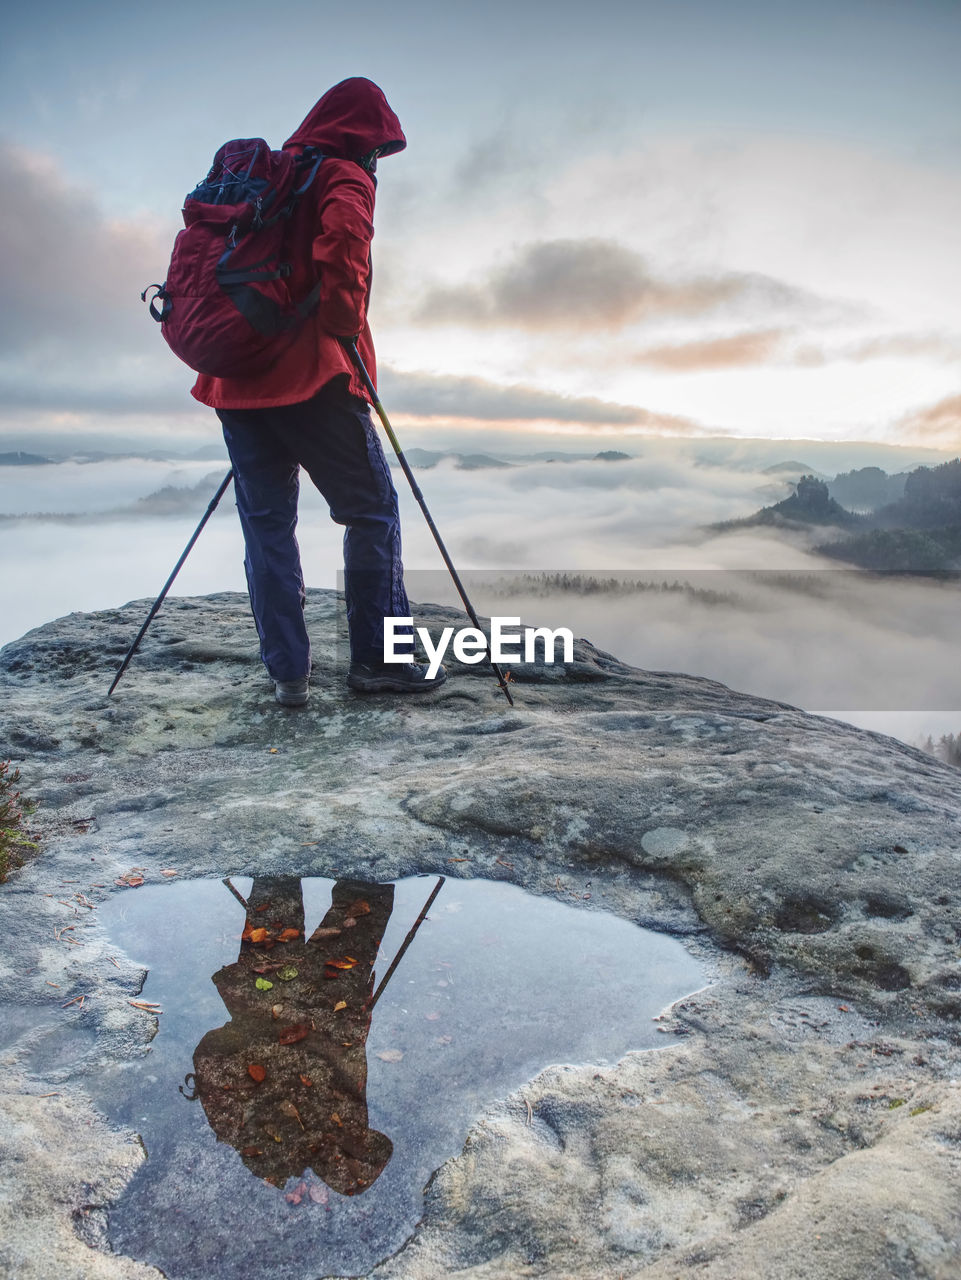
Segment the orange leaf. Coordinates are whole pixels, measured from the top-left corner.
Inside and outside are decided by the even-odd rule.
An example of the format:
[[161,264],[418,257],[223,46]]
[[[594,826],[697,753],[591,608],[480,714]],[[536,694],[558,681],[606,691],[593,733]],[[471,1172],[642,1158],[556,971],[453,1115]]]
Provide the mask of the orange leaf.
[[369,914],[371,910],[369,903],[366,900],[358,899],[347,908],[347,914],[354,917]]
[[282,942],[298,939],[301,935],[301,931],[294,928],[284,928],[278,936],[278,940]]
[[261,943],[267,938],[267,929],[263,927],[254,928],[248,921],[242,935],[242,940],[253,943]]
[[254,1063],[249,1065],[247,1069],[250,1076],[255,1082],[260,1083],[266,1078],[266,1069],[260,1064]]
[[307,1075],[300,1074],[299,1078],[305,1087],[312,1087],[313,1082]]
[[354,958],[347,956],[342,959],[330,959],[325,961],[326,965],[339,970],[348,970],[354,967],[357,962]]
[[334,1011],[337,1012],[346,1008],[347,1008],[347,1002],[342,1000],[336,1003],[334,1007]]
[[308,1024],[294,1024],[281,1030],[278,1036],[278,1042],[282,1045],[290,1045],[305,1039],[312,1029]]

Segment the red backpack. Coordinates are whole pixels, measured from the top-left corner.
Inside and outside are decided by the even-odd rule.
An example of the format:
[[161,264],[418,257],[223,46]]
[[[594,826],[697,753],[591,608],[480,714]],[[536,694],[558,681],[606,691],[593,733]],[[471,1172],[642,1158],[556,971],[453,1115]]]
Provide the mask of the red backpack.
[[305,298],[294,299],[289,291],[290,262],[284,260],[285,232],[297,200],[308,190],[324,157],[313,148],[298,155],[269,149],[263,138],[231,140],[219,149],[207,177],[185,199],[183,213],[185,228],[177,234],[165,283],[148,285],[141,295],[145,302],[150,289],[149,310],[174,353],[194,371],[216,377],[235,377],[262,372],[270,366],[317,304],[320,288],[319,282]]

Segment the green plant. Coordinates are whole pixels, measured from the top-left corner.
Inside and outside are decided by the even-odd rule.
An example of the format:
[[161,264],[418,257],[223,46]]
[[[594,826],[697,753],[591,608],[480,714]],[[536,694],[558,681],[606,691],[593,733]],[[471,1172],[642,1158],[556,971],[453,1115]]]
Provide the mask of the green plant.
[[24,818],[35,812],[35,805],[23,799],[17,785],[21,779],[19,769],[10,770],[10,761],[0,761],[0,884],[5,880],[10,869],[23,864],[23,851],[37,848],[36,843],[29,839],[24,828]]

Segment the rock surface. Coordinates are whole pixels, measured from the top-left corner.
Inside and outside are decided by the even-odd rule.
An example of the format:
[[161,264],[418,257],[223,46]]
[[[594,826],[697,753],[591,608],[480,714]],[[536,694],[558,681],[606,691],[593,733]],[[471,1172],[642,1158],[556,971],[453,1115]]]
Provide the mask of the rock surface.
[[[310,705],[297,712],[277,707],[261,667],[245,598],[233,594],[168,602],[113,698],[104,694],[146,605],[52,622],[0,651],[0,757],[19,759],[29,794],[39,798],[43,852],[0,889],[3,977],[0,1273],[28,1277],[142,1277],[160,1272],[105,1250],[105,1211],[144,1155],[135,1135],[112,1132],[92,1109],[84,1085],[104,1064],[143,1054],[154,1020],[129,1005],[144,974],[110,952],[95,906],[134,867],[151,883],[173,868],[182,878],[259,872],[392,879],[417,872],[508,879],[539,894],[573,896],[637,922],[684,936],[715,968],[717,983],[672,1007],[662,1026],[674,1037],[660,1053],[631,1053],[613,1068],[551,1067],[473,1126],[463,1151],[431,1180],[424,1219],[407,1245],[374,1272],[384,1278],[541,1276],[764,1277],[961,1276],[961,774],[900,743],[685,675],[637,671],[579,641],[572,664],[515,668],[516,709],[510,710],[486,669],[454,665],[446,687],[422,698],[363,698],[344,689],[336,596],[312,591],[306,608],[316,654]],[[432,629],[462,618],[427,605],[416,620]]]

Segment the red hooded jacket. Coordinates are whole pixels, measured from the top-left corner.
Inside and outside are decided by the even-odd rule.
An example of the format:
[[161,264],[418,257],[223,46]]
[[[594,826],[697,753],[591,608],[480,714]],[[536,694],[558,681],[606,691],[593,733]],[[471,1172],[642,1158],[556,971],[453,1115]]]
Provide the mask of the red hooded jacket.
[[375,184],[370,174],[357,162],[376,150],[383,156],[402,150],[407,144],[399,122],[381,90],[369,80],[357,77],[342,81],[322,96],[283,148],[296,153],[315,145],[325,156],[314,181],[293,212],[290,229],[291,291],[293,298],[306,297],[319,277],[322,287],[318,306],[268,371],[246,378],[216,378],[200,374],[191,392],[195,398],[212,408],[264,408],[307,401],[336,375],[349,373],[351,392],[368,399],[366,391],[337,337],[358,335],[358,348],[376,383],[375,355],[367,318],[371,281],[370,245],[373,234]]

